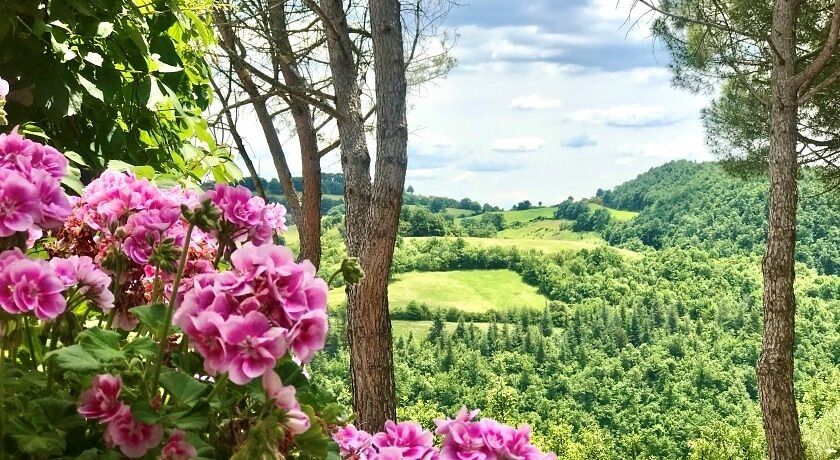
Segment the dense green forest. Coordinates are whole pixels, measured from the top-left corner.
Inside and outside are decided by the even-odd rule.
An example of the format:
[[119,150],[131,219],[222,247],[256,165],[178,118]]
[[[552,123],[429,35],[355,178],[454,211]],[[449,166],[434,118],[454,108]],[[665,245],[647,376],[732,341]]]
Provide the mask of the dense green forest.
[[[665,247],[697,247],[722,256],[738,254],[762,254],[765,237],[768,187],[766,177],[742,179],[730,175],[717,163],[694,163],[682,160],[654,168],[638,177],[611,190],[599,194],[605,205],[614,208],[639,211],[638,217],[634,220],[609,226],[603,233],[607,242],[637,247],[642,244],[659,249]],[[840,274],[840,202],[836,193],[827,190],[813,172],[806,169],[801,173],[797,239],[797,260],[817,269],[823,273]]]
[[[665,458],[720,459],[762,459],[765,455],[755,370],[761,336],[762,315],[760,258],[767,183],[760,179],[744,180],[728,176],[717,164],[678,161],[658,167],[625,184],[583,201],[566,200],[555,208],[485,212],[473,217],[453,217],[453,212],[413,203],[405,206],[398,245],[393,268],[395,280],[403,273],[511,269],[546,298],[544,309],[509,307],[482,310],[438,305],[420,295],[406,306],[392,307],[391,316],[395,321],[395,350],[400,418],[419,420],[431,428],[433,420],[458,409],[461,404],[482,408],[484,414],[505,422],[532,424],[538,444],[565,459]],[[838,261],[837,208],[828,195],[818,195],[819,184],[807,177],[803,184],[797,299],[796,382],[808,458],[829,459],[840,449],[840,277],[834,276]],[[348,356],[342,306],[335,304],[327,352],[312,364],[317,381],[349,403]],[[595,230],[609,241],[637,251],[630,252],[605,245],[551,252],[526,250],[517,238],[511,246],[499,245],[509,233],[521,238],[598,238]],[[493,233],[483,238],[458,238],[471,225],[486,225]],[[537,232],[549,225],[555,233]],[[614,209],[638,210],[638,215]]]

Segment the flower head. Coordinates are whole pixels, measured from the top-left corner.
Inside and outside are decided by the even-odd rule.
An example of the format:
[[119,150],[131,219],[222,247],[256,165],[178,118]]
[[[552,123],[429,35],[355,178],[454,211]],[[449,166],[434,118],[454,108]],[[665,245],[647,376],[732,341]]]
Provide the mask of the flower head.
[[124,404],[119,399],[122,382],[121,377],[108,374],[101,374],[93,378],[91,388],[84,392],[81,396],[78,410],[79,414],[88,419],[100,420],[102,422],[108,422],[121,415]]
[[433,436],[431,432],[425,430],[418,424],[414,422],[402,422],[398,424],[390,420],[385,423],[384,432],[375,434],[372,439],[372,443],[382,455],[383,451],[399,452],[400,456],[395,458],[402,458],[408,460],[425,460],[437,458],[437,452],[433,445]]
[[274,367],[276,360],[286,352],[285,331],[278,327],[272,327],[266,317],[259,312],[253,311],[244,316],[234,315],[228,318],[220,330],[230,357],[229,376],[232,382],[243,385],[258,377]]
[[167,442],[162,449],[160,460],[186,460],[196,458],[198,455],[196,448],[191,445],[187,440],[184,432],[176,429],[171,432]]
[[151,449],[160,444],[163,436],[163,427],[159,425],[152,425],[137,421],[132,415],[128,406],[123,406],[118,415],[108,422],[107,435],[115,445],[119,447],[121,452],[128,458],[138,458],[142,457]]
[[41,205],[38,189],[24,177],[20,174],[12,170],[0,168],[0,237],[7,237],[19,232],[25,232],[32,228],[36,222],[42,220]]
[[16,257],[4,257],[0,260],[10,262],[2,267],[0,274],[0,308],[12,314],[24,314],[33,311],[37,317],[43,320],[57,318],[66,308],[66,302],[61,293],[64,289],[64,285],[47,262],[22,258],[15,261]]

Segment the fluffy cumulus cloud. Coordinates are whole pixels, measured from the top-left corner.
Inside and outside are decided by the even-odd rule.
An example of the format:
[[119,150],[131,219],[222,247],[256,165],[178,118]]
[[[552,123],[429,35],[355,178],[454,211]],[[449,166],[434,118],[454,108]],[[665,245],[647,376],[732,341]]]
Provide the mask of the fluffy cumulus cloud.
[[540,149],[545,145],[545,141],[542,138],[534,136],[527,136],[525,137],[518,137],[514,138],[498,139],[493,142],[491,149],[498,152],[532,152]]
[[511,101],[510,106],[512,109],[521,110],[528,110],[547,109],[560,107],[562,102],[558,99],[543,97],[535,93],[529,94],[531,95],[517,97]]
[[650,106],[637,104],[610,107],[603,109],[584,109],[571,112],[567,115],[568,121],[587,124],[601,124],[616,127],[647,127],[666,126],[678,123],[687,117],[684,115],[663,106]]
[[577,149],[578,148],[593,146],[597,145],[597,141],[586,134],[581,134],[572,136],[565,139],[562,143],[563,147],[573,148]]

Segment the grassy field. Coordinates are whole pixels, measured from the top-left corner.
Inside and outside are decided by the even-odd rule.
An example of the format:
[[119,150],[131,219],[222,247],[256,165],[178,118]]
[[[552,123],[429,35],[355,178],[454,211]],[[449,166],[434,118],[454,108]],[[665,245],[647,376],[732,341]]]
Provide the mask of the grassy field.
[[[412,272],[401,275],[394,280],[389,287],[391,307],[403,308],[411,301],[421,301],[431,306],[448,308],[453,307],[466,311],[485,311],[491,309],[502,309],[512,307],[543,308],[547,299],[539,293],[535,287],[525,284],[517,273],[509,270],[463,270],[444,272]],[[344,301],[344,293],[342,288],[330,290],[329,301],[331,305],[338,305]]]
[[[467,243],[478,246],[491,247],[504,247],[502,248],[514,247],[520,250],[534,250],[541,251],[547,254],[568,251],[577,251],[585,249],[594,249],[600,247],[609,247],[606,242],[598,238],[566,240],[555,239],[553,240],[544,239],[518,238],[492,238],[462,237]],[[628,250],[617,248],[611,248],[623,255],[631,257],[637,256],[637,254]],[[428,237],[410,237],[404,239],[410,241],[421,240]]]
[[457,218],[462,218],[470,216],[474,214],[471,210],[456,208],[445,208],[445,214]]
[[599,235],[593,232],[573,232],[570,229],[574,221],[551,219],[549,220],[538,220],[524,223],[512,228],[507,228],[497,233],[496,238],[513,239],[535,239],[554,240],[577,241],[596,241],[600,240]]
[[[527,222],[539,218],[553,218],[556,208],[552,207],[544,207],[540,208],[534,208],[526,210],[516,211],[504,211],[495,214],[501,214],[505,218],[506,223],[511,224],[515,222]],[[480,215],[469,217],[467,219],[480,219]]]
[[594,203],[587,203],[588,207],[593,211],[603,208],[608,210],[610,214],[615,220],[620,221],[627,221],[631,220],[639,214],[637,212],[620,210],[605,207],[601,205]]

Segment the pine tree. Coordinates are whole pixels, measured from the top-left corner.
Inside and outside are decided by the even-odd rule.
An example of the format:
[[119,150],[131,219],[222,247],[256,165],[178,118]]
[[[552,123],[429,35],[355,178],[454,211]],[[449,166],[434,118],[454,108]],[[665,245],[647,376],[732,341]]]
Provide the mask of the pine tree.
[[433,324],[431,328],[427,337],[427,340],[432,343],[436,343],[440,342],[443,336],[444,328],[444,322],[442,314],[437,314],[434,319]]
[[550,313],[549,308],[546,306],[543,310],[539,323],[540,331],[543,337],[548,337],[552,335],[553,331],[553,322]]

